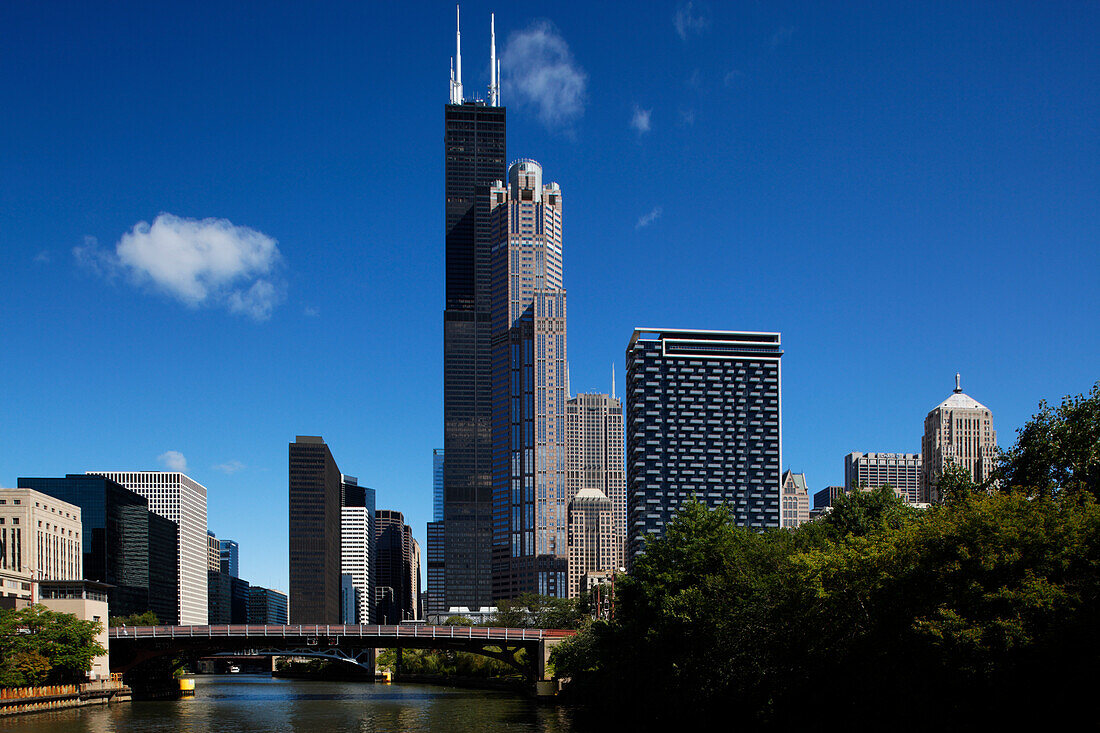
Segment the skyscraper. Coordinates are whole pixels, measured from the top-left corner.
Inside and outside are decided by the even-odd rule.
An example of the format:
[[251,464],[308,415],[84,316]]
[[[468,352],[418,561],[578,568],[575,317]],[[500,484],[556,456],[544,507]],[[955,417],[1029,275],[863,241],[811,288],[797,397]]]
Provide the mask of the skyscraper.
[[178,528],[178,618],[181,625],[204,625],[208,623],[207,530],[207,488],[181,472],[142,471],[136,472],[117,471],[113,472],[88,472],[89,474],[104,476],[148,499],[150,511],[176,524]]
[[623,548],[625,540],[626,505],[625,482],[623,412],[621,399],[605,394],[578,394],[566,402],[566,438],[567,500],[571,501],[582,489],[595,489],[601,491],[611,503],[612,535],[616,557],[609,569],[613,570],[623,565]]
[[456,31],[456,55],[452,62],[450,99],[444,110],[446,266],[446,294],[444,320],[444,495],[445,606],[485,607],[491,603],[492,475],[491,241],[489,185],[505,178],[505,150],[506,110],[499,105],[499,72],[495,51],[495,32],[491,43],[492,75],[488,102],[463,97],[460,34]]
[[297,436],[295,442],[289,444],[289,604],[292,624],[340,623],[341,613],[341,498],[343,487],[340,471],[327,445],[319,436]]
[[426,587],[424,609],[425,614],[440,615],[446,611],[445,582],[444,496],[444,449],[434,449],[433,454],[433,520],[427,524],[426,571]]
[[[84,579],[108,584],[108,599],[111,616],[124,616],[152,611],[163,624],[177,624],[179,611],[178,580],[178,525],[150,511],[148,499],[101,475],[69,474],[62,478],[18,478],[18,488],[33,489],[80,508]],[[28,552],[33,545],[25,544]]]
[[778,333],[657,329],[636,329],[627,348],[627,567],[642,550],[647,536],[661,536],[683,502],[697,499],[709,506],[728,505],[738,525],[756,529],[780,526],[781,413],[780,362],[783,353]]
[[594,488],[583,488],[571,498],[568,509],[569,515],[569,553],[568,570],[569,574],[568,597],[577,598],[581,592],[588,589],[584,578],[590,574],[606,577],[614,572],[619,561],[619,548],[614,535],[613,504],[601,490]]
[[956,373],[956,382],[953,394],[928,413],[925,419],[922,443],[922,501],[935,503],[941,500],[936,484],[948,464],[960,465],[970,474],[974,482],[981,484],[993,478],[998,450],[996,432],[992,427],[992,415],[988,408],[962,392],[960,375]]
[[917,454],[879,453],[870,453],[852,452],[844,458],[845,489],[860,488],[875,489],[888,484],[898,491],[909,503],[921,502],[921,456]]
[[219,540],[219,567],[220,571],[232,577],[239,577],[239,546],[237,542],[232,540]]
[[491,189],[493,299],[493,485],[494,491],[493,598],[511,598],[526,592],[565,596],[568,564],[565,463],[566,361],[566,292],[563,288],[562,239],[562,195],[557,183],[543,183],[543,168],[534,160],[522,159],[510,165],[507,184],[499,180]]
[[[402,512],[387,510],[376,510],[375,517],[377,571],[376,590],[376,621],[380,624],[396,624],[402,621],[416,618],[416,601],[412,594],[418,591],[418,581],[414,587],[412,566],[414,550],[411,529],[405,524]],[[419,549],[415,548],[417,571],[419,575]]]
[[374,570],[375,533],[374,526],[375,502],[375,490],[358,485],[356,477],[344,475],[342,479],[344,486],[341,514],[341,573],[351,577],[353,592],[354,624],[371,624],[375,583]]

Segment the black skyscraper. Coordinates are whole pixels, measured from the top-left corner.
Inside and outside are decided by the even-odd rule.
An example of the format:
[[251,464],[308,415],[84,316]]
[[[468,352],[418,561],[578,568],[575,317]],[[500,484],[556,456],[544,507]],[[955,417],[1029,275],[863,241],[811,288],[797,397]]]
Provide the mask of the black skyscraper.
[[492,483],[492,408],[490,227],[489,185],[506,177],[505,137],[506,109],[479,101],[445,105],[446,309],[444,315],[444,498],[445,606],[479,607],[491,605]]
[[290,622],[296,624],[337,624],[341,622],[341,473],[328,447],[319,436],[297,436],[296,442],[289,444],[289,550]]

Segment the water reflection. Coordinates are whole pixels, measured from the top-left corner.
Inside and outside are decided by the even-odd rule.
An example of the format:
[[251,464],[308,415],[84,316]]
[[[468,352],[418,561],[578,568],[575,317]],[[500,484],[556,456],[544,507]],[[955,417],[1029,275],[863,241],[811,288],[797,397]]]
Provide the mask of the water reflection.
[[198,676],[195,697],[171,702],[142,702],[41,713],[13,718],[0,718],[0,730],[24,733],[166,733],[185,730],[189,733],[259,733],[291,731],[298,733],[341,731],[364,733],[409,733],[458,731],[568,733],[573,730],[568,711],[558,707],[541,705],[522,697],[507,693],[413,685],[382,685],[273,679],[262,675]]

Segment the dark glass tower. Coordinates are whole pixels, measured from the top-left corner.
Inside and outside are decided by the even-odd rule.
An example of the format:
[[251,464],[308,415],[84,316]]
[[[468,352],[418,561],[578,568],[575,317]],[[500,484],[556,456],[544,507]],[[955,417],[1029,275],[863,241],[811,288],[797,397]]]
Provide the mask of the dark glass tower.
[[341,622],[341,504],[342,480],[340,471],[328,447],[319,436],[297,436],[296,441],[289,444],[289,548],[290,622],[296,624],[337,624]]
[[478,607],[491,605],[492,481],[492,399],[491,246],[489,186],[506,175],[506,109],[479,101],[445,105],[446,306],[444,316],[444,565],[445,606]]
[[627,470],[627,564],[628,570],[650,536],[661,536],[684,502],[697,500],[711,507],[728,505],[738,525],[758,530],[780,526],[781,442],[781,358],[783,354],[779,333],[653,329],[637,329],[633,333],[626,352],[627,376],[626,456]]
[[124,616],[153,611],[162,624],[176,624],[178,620],[178,533],[176,524],[149,511],[147,499],[103,476],[68,473],[64,478],[18,478],[18,487],[36,490],[80,507],[83,527],[83,563],[85,579],[109,584],[108,595],[109,612],[113,616]]

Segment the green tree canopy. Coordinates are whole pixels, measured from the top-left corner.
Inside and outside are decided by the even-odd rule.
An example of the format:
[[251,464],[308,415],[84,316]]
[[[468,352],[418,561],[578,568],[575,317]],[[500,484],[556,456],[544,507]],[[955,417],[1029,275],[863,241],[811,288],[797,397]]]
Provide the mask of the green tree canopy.
[[1100,382],[1096,382],[1087,396],[1082,394],[1066,396],[1056,409],[1043,401],[1038,412],[1019,430],[1016,445],[1002,456],[1000,469],[1002,484],[1049,496],[1062,492],[1073,495],[1088,494],[1100,500]]
[[107,652],[96,638],[103,628],[99,622],[78,620],[74,615],[54,612],[39,604],[24,609],[0,612],[0,687],[13,687],[60,683],[58,684],[83,682],[94,658]]
[[125,616],[113,616],[109,617],[109,626],[113,627],[124,626],[155,626],[160,624],[159,620],[155,613],[150,610],[140,614],[136,613]]

